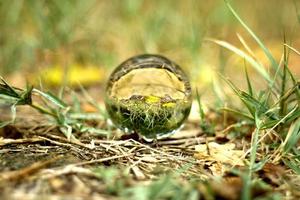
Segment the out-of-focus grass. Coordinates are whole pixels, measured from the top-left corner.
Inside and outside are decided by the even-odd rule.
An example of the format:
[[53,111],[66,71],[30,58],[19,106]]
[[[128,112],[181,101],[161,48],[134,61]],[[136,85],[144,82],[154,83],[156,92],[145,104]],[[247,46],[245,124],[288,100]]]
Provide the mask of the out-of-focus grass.
[[[123,60],[135,54],[142,53],[156,53],[163,54],[175,60],[190,72],[196,82],[200,82],[205,76],[201,73],[208,73],[222,64],[222,57],[230,55],[225,52],[221,52],[216,48],[202,44],[203,37],[221,38],[233,44],[236,42],[235,36],[236,32],[243,32],[230,14],[223,1],[216,1],[193,0],[181,1],[177,0],[155,1],[146,0],[102,1],[88,0],[62,1],[58,0],[44,1],[35,1],[31,0],[25,1],[14,0],[0,2],[0,22],[1,26],[0,41],[0,75],[19,70],[28,72],[32,71],[36,72],[41,68],[59,65],[66,69],[71,64],[90,65],[96,65],[103,68],[113,67]],[[292,38],[297,31],[297,5],[292,1],[279,2],[274,0],[268,1],[260,1],[242,2],[236,0],[232,2],[242,16],[259,35],[271,41],[280,39],[283,28]]]

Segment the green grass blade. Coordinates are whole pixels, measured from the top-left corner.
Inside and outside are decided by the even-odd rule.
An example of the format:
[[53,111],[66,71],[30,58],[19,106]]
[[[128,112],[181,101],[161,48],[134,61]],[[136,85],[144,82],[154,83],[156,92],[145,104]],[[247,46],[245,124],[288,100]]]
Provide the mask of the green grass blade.
[[254,121],[254,118],[246,113],[245,113],[241,111],[228,108],[222,108],[219,110],[229,112],[240,116],[244,118],[248,119],[252,121]]
[[298,105],[300,108],[300,82],[297,82],[294,76],[290,70],[288,69],[290,68],[287,68],[287,72],[288,72],[291,79],[294,85],[295,91],[296,96],[298,100]]
[[249,104],[247,100],[243,97],[242,93],[243,92],[239,90],[230,80],[225,78],[226,77],[222,77],[225,81],[231,88],[240,99],[245,105],[249,111],[252,116],[254,117],[255,111],[254,107]]
[[257,60],[257,59],[254,53],[244,39],[241,35],[237,33],[237,36],[239,40],[244,47],[251,56]]
[[87,101],[89,103],[95,107],[104,118],[104,119],[108,119],[109,117],[107,111],[98,104],[88,93],[84,87],[80,84],[79,85],[80,89],[82,93]]
[[209,134],[214,133],[214,131],[212,127],[210,125],[206,120],[204,111],[203,106],[201,101],[201,97],[198,91],[198,88],[196,91],[196,99],[198,104],[199,110],[200,125],[199,125],[201,129],[205,132]]
[[298,141],[300,138],[300,118],[298,118],[291,126],[289,130],[287,135],[283,144],[283,149],[284,153],[288,153],[298,142]]
[[211,39],[207,39],[207,40],[215,43],[233,52],[246,60],[261,76],[271,85],[273,84],[273,82],[270,76],[265,69],[264,66],[263,66],[250,56],[243,51],[236,47],[224,41]]
[[205,116],[203,108],[201,101],[201,98],[199,94],[198,89],[196,89],[196,98],[198,105],[199,109],[199,113],[200,121],[201,123],[205,122],[203,121],[205,118]]
[[5,122],[0,122],[0,128],[2,128],[12,123],[10,122],[12,121],[3,121]]
[[296,173],[299,175],[300,175],[300,166],[299,168],[300,163],[296,163],[296,162],[295,160],[283,159],[284,164],[285,164],[290,168]]
[[271,64],[271,66],[275,69],[273,70],[277,70],[278,64],[274,58],[269,50],[263,43],[249,27],[240,17],[237,13],[233,8],[229,2],[228,0],[224,0],[226,5],[229,9],[230,11],[239,22],[246,30],[258,44],[264,52],[267,57],[269,60]]
[[13,124],[15,122],[16,116],[16,104],[14,104],[10,107],[11,111],[11,120],[7,121],[0,121],[0,128],[2,128],[10,124]]
[[248,91],[249,95],[253,97],[253,91],[251,82],[249,77],[248,72],[246,65],[245,66],[245,73],[248,87]]
[[57,97],[51,93],[49,92],[43,92],[39,90],[35,89],[33,89],[33,91],[39,94],[48,100],[56,105],[61,108],[66,108],[67,106],[67,104]]
[[28,86],[26,90],[21,94],[20,98],[17,103],[17,105],[31,105],[32,103],[32,92],[33,88],[32,86]]
[[18,93],[5,81],[1,76],[0,79],[2,83],[0,83],[0,94],[13,97],[18,98],[20,97]]
[[286,87],[287,81],[286,77],[287,75],[287,70],[288,58],[287,49],[285,45],[284,48],[284,53],[283,74],[281,81],[281,85],[280,100],[281,98],[280,102],[280,109],[279,113],[280,115],[284,115],[286,111],[286,106],[287,106],[285,102],[285,98],[282,98],[285,94]]

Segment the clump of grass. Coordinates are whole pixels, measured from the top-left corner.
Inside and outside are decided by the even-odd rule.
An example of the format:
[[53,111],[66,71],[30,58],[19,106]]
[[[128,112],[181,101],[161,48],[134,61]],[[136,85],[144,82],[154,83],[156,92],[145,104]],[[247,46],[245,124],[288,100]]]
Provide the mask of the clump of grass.
[[[80,107],[80,103],[75,94],[73,97],[74,101],[72,105],[69,105],[60,98],[50,92],[45,92],[35,88],[29,86],[25,89],[16,88],[7,83],[4,79],[1,78],[0,89],[0,101],[3,101],[5,104],[10,106],[12,118],[8,121],[0,122],[0,128],[6,126],[15,122],[17,106],[27,105],[45,115],[50,117],[51,121],[55,123],[59,128],[62,133],[69,139],[76,139],[72,132],[88,132],[103,135],[107,135],[110,133],[108,131],[88,126],[83,122],[86,120],[98,119],[104,120],[106,115],[101,115],[101,113],[97,115],[90,115],[81,111]],[[41,96],[43,104],[34,102],[32,98],[35,95]]]
[[[240,23],[263,51],[269,60],[271,68],[267,71],[267,67],[263,65],[257,60],[249,47],[244,40],[240,40],[249,53],[248,53],[224,41],[216,40],[209,40],[235,53],[240,56],[263,77],[266,82],[266,88],[258,91],[253,88],[251,79],[245,67],[245,75],[248,87],[247,91],[240,90],[230,79],[223,77],[224,79],[244,105],[247,110],[233,109],[223,109],[241,116],[247,121],[251,123],[255,128],[252,134],[251,146],[247,153],[250,153],[248,165],[248,174],[244,179],[243,199],[251,199],[250,185],[253,180],[252,174],[263,167],[266,162],[271,162],[278,163],[281,159],[296,172],[299,173],[299,169],[300,161],[299,156],[299,151],[296,147],[300,137],[299,116],[300,118],[300,83],[292,74],[288,67],[288,58],[289,52],[284,38],[283,53],[283,59],[281,63],[278,63],[268,49],[261,40],[247,25],[240,17],[227,0],[225,0],[226,5],[234,16]],[[263,151],[261,148],[264,138],[272,132],[275,132],[281,139],[279,142],[275,141],[270,145],[270,149],[273,149],[272,154],[266,154],[262,160],[258,160],[257,153]]]
[[199,110],[200,126],[200,127],[203,131],[209,135],[213,135],[215,131],[213,126],[206,120],[204,111],[203,106],[201,101],[201,97],[197,89],[196,91],[196,99],[198,104]]

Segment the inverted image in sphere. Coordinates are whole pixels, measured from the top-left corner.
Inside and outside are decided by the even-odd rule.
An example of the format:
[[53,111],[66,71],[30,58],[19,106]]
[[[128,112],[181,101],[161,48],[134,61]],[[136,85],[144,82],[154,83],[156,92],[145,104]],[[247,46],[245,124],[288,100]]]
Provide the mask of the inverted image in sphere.
[[127,132],[135,132],[147,139],[151,139],[158,138],[169,135],[179,129],[188,116],[190,111],[192,99],[192,95],[190,83],[187,77],[181,68],[176,64],[163,56],[146,54],[140,55],[130,58],[119,65],[112,73],[107,84],[105,101],[107,110],[113,123],[119,128]]

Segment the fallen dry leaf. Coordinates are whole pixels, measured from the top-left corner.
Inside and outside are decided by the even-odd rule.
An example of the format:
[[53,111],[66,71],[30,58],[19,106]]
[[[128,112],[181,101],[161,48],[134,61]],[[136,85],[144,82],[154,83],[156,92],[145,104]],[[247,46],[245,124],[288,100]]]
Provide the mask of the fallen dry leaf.
[[196,145],[194,149],[198,152],[195,155],[196,158],[203,160],[214,161],[226,164],[243,166],[244,164],[242,159],[241,159],[244,154],[245,153],[241,150],[235,150],[235,144],[232,143],[220,144],[213,142],[211,142],[207,144]]
[[244,164],[242,158],[244,154],[245,153],[241,150],[236,150],[235,148],[235,144],[232,143],[220,144],[214,142],[210,142],[207,144],[203,144],[194,146],[197,153],[194,154],[194,157],[200,160],[207,162],[207,163],[209,167],[208,167],[212,172],[212,174],[217,175],[222,175],[226,172],[227,168],[227,165],[234,166],[243,166]]
[[282,183],[283,185],[283,181],[285,174],[285,169],[283,166],[270,163],[266,163],[262,169],[258,171],[259,176],[267,183],[268,183],[274,186],[280,186]]

